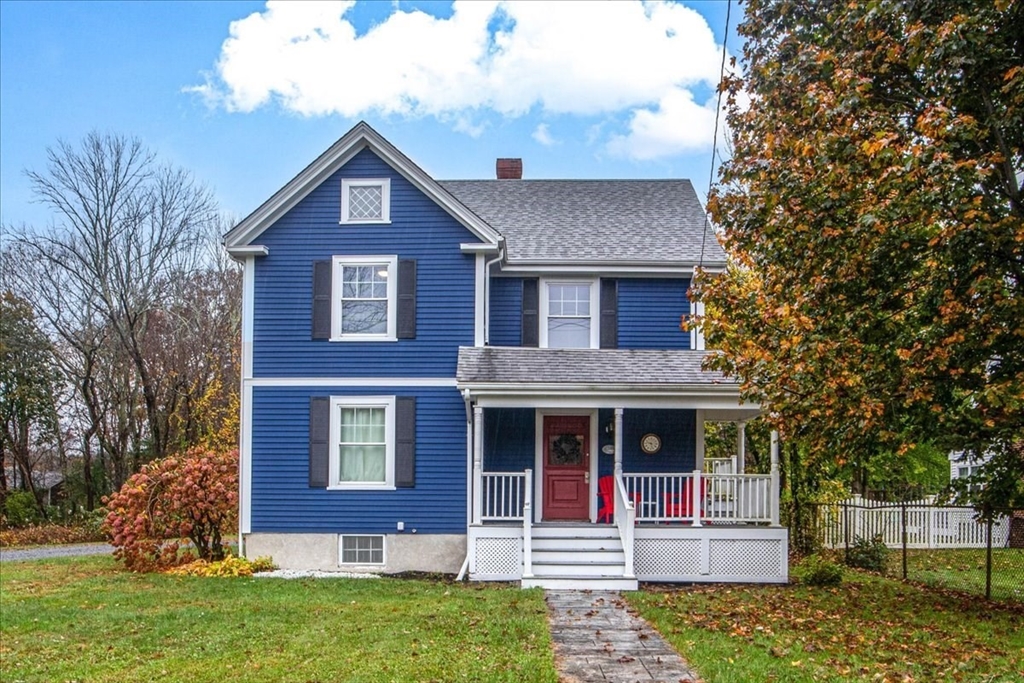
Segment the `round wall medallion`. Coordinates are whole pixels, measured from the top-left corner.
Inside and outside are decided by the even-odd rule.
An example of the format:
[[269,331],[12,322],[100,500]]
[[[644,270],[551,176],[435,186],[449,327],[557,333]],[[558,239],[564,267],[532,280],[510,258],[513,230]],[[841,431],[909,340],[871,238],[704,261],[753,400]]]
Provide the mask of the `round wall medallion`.
[[657,453],[661,448],[662,443],[660,437],[653,433],[647,433],[641,439],[641,447],[644,453],[650,455]]

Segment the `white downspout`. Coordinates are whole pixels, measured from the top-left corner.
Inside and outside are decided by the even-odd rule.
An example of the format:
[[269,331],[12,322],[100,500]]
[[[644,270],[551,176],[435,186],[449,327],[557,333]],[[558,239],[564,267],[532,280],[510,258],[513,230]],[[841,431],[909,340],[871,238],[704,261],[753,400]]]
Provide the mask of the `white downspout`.
[[499,237],[498,244],[498,254],[494,259],[485,262],[484,267],[485,274],[484,281],[484,345],[489,346],[489,318],[490,302],[489,295],[491,271],[491,266],[505,258],[505,242],[504,237]]

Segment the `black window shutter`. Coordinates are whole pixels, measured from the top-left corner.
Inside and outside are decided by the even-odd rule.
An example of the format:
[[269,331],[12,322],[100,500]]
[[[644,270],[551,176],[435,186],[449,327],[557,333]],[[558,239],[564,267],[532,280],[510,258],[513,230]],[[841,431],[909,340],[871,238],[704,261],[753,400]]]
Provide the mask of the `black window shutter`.
[[618,318],[617,295],[617,280],[601,278],[600,283],[600,349],[614,349],[618,347]]
[[415,397],[396,397],[395,431],[395,486],[401,488],[415,487],[415,457],[416,401]]
[[309,435],[309,487],[314,488],[326,488],[329,483],[329,463],[330,399],[326,397],[311,397],[310,402]]
[[312,339],[329,339],[331,335],[331,300],[332,278],[332,261],[315,261],[313,265],[313,291],[312,314]]
[[416,261],[411,259],[401,259],[398,264],[398,291],[397,314],[397,339],[414,339],[416,335],[416,314],[417,268]]
[[522,322],[521,343],[522,347],[539,347],[539,281],[535,278],[524,278],[523,282],[522,303]]

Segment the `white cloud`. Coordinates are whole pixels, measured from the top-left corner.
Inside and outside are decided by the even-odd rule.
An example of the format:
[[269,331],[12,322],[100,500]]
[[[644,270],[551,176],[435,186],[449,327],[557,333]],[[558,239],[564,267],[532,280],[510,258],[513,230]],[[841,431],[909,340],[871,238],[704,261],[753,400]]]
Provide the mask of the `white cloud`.
[[540,144],[546,146],[551,146],[557,144],[557,141],[551,135],[547,123],[539,123],[531,137]]
[[[614,135],[608,143],[608,149],[611,154],[641,160],[646,160],[704,149],[710,146],[714,132],[717,97],[713,96],[705,105],[698,105],[689,91],[679,88],[672,88],[660,101],[656,110],[642,108],[634,110],[630,121],[628,135]],[[724,116],[719,131],[720,140],[724,130]]]
[[[710,145],[707,108],[694,103],[690,88],[716,85],[721,53],[705,20],[696,11],[678,4],[661,2],[578,2],[552,3],[455,0],[452,17],[442,20],[420,11],[399,9],[359,37],[346,15],[355,2],[267,2],[266,9],[231,24],[213,75],[192,90],[230,111],[249,112],[273,102],[302,115],[359,117],[371,112],[409,116],[435,116],[470,134],[480,135],[484,125],[470,123],[488,110],[509,117],[522,116],[533,110],[580,116],[606,115],[632,110],[628,134],[614,138],[609,151],[636,158],[657,157],[655,139],[662,139],[671,150],[691,149]],[[546,128],[538,127],[533,136],[544,145],[550,137]]]

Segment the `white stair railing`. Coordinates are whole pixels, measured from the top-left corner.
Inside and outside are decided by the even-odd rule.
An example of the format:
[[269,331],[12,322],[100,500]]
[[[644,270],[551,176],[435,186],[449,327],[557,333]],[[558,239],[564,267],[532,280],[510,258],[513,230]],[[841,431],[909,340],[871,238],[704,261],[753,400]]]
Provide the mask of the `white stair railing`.
[[524,560],[523,571],[523,578],[533,578],[532,562],[532,469],[526,469],[524,473],[525,495],[523,507],[523,556]]
[[615,476],[614,494],[615,498],[614,517],[624,552],[624,565],[623,578],[635,579],[634,568],[634,529],[636,522],[636,511],[632,500],[627,494],[622,477]]

